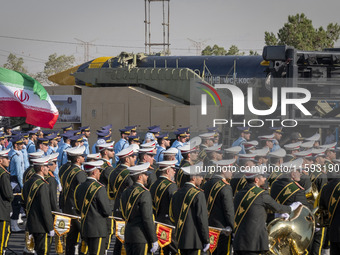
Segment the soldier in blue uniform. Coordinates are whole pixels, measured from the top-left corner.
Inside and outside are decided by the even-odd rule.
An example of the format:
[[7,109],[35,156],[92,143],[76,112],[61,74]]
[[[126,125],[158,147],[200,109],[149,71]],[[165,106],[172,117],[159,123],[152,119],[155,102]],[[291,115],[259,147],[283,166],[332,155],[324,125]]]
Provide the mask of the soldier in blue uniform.
[[157,137],[159,147],[158,145],[157,150],[155,158],[156,162],[164,161],[163,160],[163,152],[170,147],[170,142],[169,135],[167,134],[162,134]]
[[0,132],[0,151],[5,150],[6,148],[6,143],[5,136],[4,132]]
[[67,160],[67,155],[66,150],[70,148],[71,148],[71,142],[70,137],[74,134],[69,132],[67,133],[62,134],[63,140],[64,141],[61,146],[60,144],[58,151],[57,149],[58,154],[59,152],[58,161],[58,166],[59,168],[63,165],[67,163],[68,159]]
[[90,154],[89,145],[88,139],[89,139],[91,133],[90,128],[90,126],[83,126],[85,127],[80,127],[81,132],[83,137],[85,149],[85,153],[86,155]]
[[240,146],[242,149],[239,154],[246,154],[246,152],[243,143],[248,141],[250,140],[251,132],[249,128],[250,127],[236,127],[241,131],[240,136],[237,140],[233,142],[232,147],[236,146]]
[[281,148],[279,143],[281,139],[283,134],[282,129],[282,127],[274,127],[270,129],[274,130],[273,131],[274,136],[273,143],[273,149],[272,147],[271,152],[273,152]]
[[38,138],[37,145],[37,151],[43,151],[45,156],[50,155],[49,148],[49,139],[47,138]]
[[24,145],[22,151],[24,159],[24,169],[26,170],[30,165],[28,157],[27,146],[29,139],[29,134],[27,133],[21,133]]
[[110,131],[108,130],[97,130],[96,135],[97,133],[97,140],[93,145],[91,150],[93,154],[96,153],[97,153],[97,147],[96,147],[98,143],[99,140],[105,140],[105,137],[110,137],[111,135]]
[[128,137],[129,136],[131,132],[130,129],[126,128],[124,128],[119,130],[121,134],[121,139],[115,144],[114,149],[116,155],[115,158],[116,159],[116,163],[118,163],[119,159],[119,157],[117,157],[117,154],[124,149],[125,149],[129,146]]
[[30,153],[36,152],[36,150],[37,134],[38,130],[30,130],[32,131],[28,131],[29,136],[29,140],[27,145],[26,146],[27,152]]
[[[178,149],[184,145],[186,143],[187,139],[187,133],[184,131],[175,131],[174,133],[176,136],[176,140],[172,145],[171,147]],[[177,161],[176,166],[179,166],[183,158],[179,149],[176,155],[176,159]]]
[[[23,142],[21,136],[13,136],[11,141],[12,141],[13,146],[9,153],[9,157],[10,161],[9,171],[11,175],[11,185],[13,189],[13,193],[20,193],[23,186],[24,163],[23,152],[22,154]],[[12,203],[13,212],[11,218],[11,228],[12,232],[18,232],[22,231],[17,224],[18,222],[21,206],[21,200],[22,202],[21,196],[15,196],[15,197]]]

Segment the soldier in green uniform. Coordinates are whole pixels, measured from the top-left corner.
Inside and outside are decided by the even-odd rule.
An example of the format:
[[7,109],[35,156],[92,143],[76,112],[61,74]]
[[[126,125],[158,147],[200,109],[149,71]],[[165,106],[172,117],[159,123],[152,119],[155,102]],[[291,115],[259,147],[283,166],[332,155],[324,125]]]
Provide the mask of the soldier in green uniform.
[[10,234],[10,221],[11,203],[14,197],[10,182],[10,174],[7,170],[10,161],[8,157],[8,153],[10,149],[0,151],[0,229],[2,230],[2,234],[0,236],[0,254],[4,254],[7,246]]
[[176,238],[178,242],[178,247],[180,254],[185,255],[189,254],[191,255],[200,254],[202,249],[205,253],[209,249],[210,245],[209,239],[208,218],[208,213],[206,205],[206,200],[203,191],[199,188],[203,180],[203,164],[201,163],[195,165],[181,168],[183,169],[187,181],[182,188],[174,194],[170,204],[170,218],[176,226]]
[[[133,183],[129,175],[128,167],[134,166],[136,160],[136,156],[131,146],[127,148],[122,150],[115,155],[119,158],[119,165],[113,170],[109,176],[108,181],[107,193],[110,199],[114,201],[113,213],[114,217],[122,218],[122,214],[120,210],[120,199],[121,195],[126,188],[130,187]],[[120,255],[122,246],[122,244],[117,237],[116,239],[114,249],[114,255]]]
[[201,161],[206,162],[206,160],[207,154],[205,149],[214,145],[214,133],[210,133],[212,132],[208,133],[200,134],[199,136],[201,139],[200,147],[199,148],[198,161]]
[[340,191],[340,174],[334,171],[328,173],[328,182],[322,189],[320,196],[319,208],[328,212],[329,216],[329,231],[330,251],[330,255],[335,255],[340,254],[340,211],[339,207]]
[[44,178],[48,173],[48,165],[50,156],[46,156],[46,157],[35,159],[33,161],[35,173],[24,185],[23,190],[23,198],[25,206],[27,218],[27,224],[26,226],[29,233],[33,235],[34,243],[34,250],[38,255],[49,254],[53,235],[54,237],[53,223],[53,219],[51,211],[51,204],[49,192],[49,185]]
[[[101,167],[101,174],[99,180],[100,183],[104,185],[106,191],[107,193],[108,181],[109,176],[114,169],[114,168],[110,162],[110,160],[113,160],[115,155],[114,148],[114,141],[110,141],[112,142],[107,142],[102,144],[97,142],[97,150],[99,151],[103,164]],[[112,236],[114,233],[114,219],[112,218],[107,218],[108,236],[107,234],[106,242],[105,246],[107,251],[109,249],[111,242]],[[113,210],[114,202],[113,200],[109,200],[109,202],[111,210],[110,216],[113,216]]]
[[211,179],[214,173],[214,171],[216,168],[216,163],[214,162],[222,160],[223,154],[224,152],[221,150],[222,144],[219,145],[215,145],[207,148],[205,150],[207,154],[206,160],[203,162],[203,166],[205,170],[206,174],[205,177],[205,181],[207,181]]
[[58,185],[55,177],[54,174],[55,171],[57,166],[57,158],[59,154],[60,153],[54,153],[50,155],[50,158],[48,166],[49,170],[47,176],[46,174],[45,179],[49,184],[49,190],[50,194],[51,206],[52,211],[59,211],[59,207],[57,201],[57,191]]
[[[60,179],[62,187],[62,192],[59,199],[60,203],[60,207],[63,213],[74,215],[78,215],[78,214],[75,208],[74,193],[76,187],[80,184],[86,181],[86,174],[81,168],[81,167],[85,160],[85,156],[84,152],[85,150],[85,146],[70,148],[66,150],[68,157],[71,161],[71,164],[63,171]],[[77,244],[79,240],[80,232],[80,222],[76,219],[71,219],[71,226],[66,238],[66,254],[74,254]]]
[[176,172],[175,177],[175,181],[179,189],[183,187],[185,182],[185,178],[183,178],[184,174],[182,169],[180,168],[185,167],[192,165],[194,165],[198,159],[199,146],[201,142],[201,138],[198,139],[192,138],[196,140],[190,141],[185,145],[183,146],[178,148],[180,151],[183,158],[179,166],[179,168]]
[[235,233],[233,245],[235,255],[247,255],[264,254],[269,250],[268,243],[268,233],[266,227],[266,210],[269,209],[275,212],[284,213],[289,213],[300,205],[300,203],[296,203],[290,207],[289,206],[281,205],[272,199],[268,192],[260,187],[265,183],[266,178],[264,176],[265,174],[262,168],[256,166],[254,167],[248,167],[245,171],[245,177],[247,182],[246,186],[235,195],[234,204],[235,211],[234,228],[234,233]]
[[43,151],[40,151],[36,152],[28,153],[29,161],[30,161],[30,165],[25,171],[23,175],[23,183],[24,183],[29,180],[29,178],[33,176],[35,172],[34,169],[33,164],[34,163],[30,160],[42,157],[44,153]]
[[75,196],[75,205],[77,210],[81,216],[81,235],[87,246],[89,255],[103,255],[106,249],[107,227],[107,219],[112,213],[105,187],[100,183],[98,181],[101,175],[100,168],[105,163],[99,159],[98,161],[88,162],[84,163],[84,169],[87,174],[87,180],[81,184],[76,188],[74,196]]
[[149,163],[146,163],[141,165],[132,166],[128,168],[131,178],[133,181],[133,185],[127,188],[123,193],[121,197],[120,204],[121,211],[126,223],[125,230],[125,244],[127,255],[141,255],[155,253],[159,247],[155,230],[155,225],[153,220],[152,207],[152,198],[150,192],[145,186],[147,184]]
[[270,195],[275,201],[283,205],[289,205],[295,202],[300,202],[307,207],[312,210],[313,209],[311,205],[307,200],[304,189],[299,183],[301,176],[300,169],[302,168],[303,160],[300,158],[293,161],[282,164],[282,167],[285,172],[272,184]]
[[148,170],[150,173],[148,177],[148,182],[146,186],[146,188],[150,188],[150,186],[157,180],[156,169],[157,171],[157,166],[155,161],[154,160],[154,156],[156,155],[155,142],[151,142],[151,143],[144,144],[138,151],[138,157],[139,161],[138,164],[143,164],[149,162],[150,164],[150,166]]
[[[177,190],[177,186],[174,181],[175,169],[175,164],[177,163],[177,159],[172,161],[162,161],[158,162],[160,175],[157,180],[157,181],[152,184],[150,190],[151,195],[153,200],[153,205],[154,213],[156,221],[169,225],[173,225],[169,217],[169,208],[171,199],[174,194]],[[177,245],[175,241],[173,235],[171,244],[163,248],[164,254],[177,254]]]
[[[236,195],[238,191],[244,188],[246,184],[246,179],[243,172],[238,168],[230,182],[230,184],[232,188],[234,196]],[[251,167],[255,166],[257,162],[255,161],[256,154],[239,154],[238,157],[239,161],[239,165],[243,168]]]
[[209,222],[209,226],[228,230],[220,233],[220,236],[218,242],[217,247],[213,253],[215,255],[227,255],[231,254],[231,233],[233,229],[234,223],[234,213],[233,194],[232,189],[229,183],[233,173],[232,165],[236,162],[235,158],[230,160],[222,160],[216,162],[217,170],[210,180],[205,183],[203,187],[204,192],[207,203]]

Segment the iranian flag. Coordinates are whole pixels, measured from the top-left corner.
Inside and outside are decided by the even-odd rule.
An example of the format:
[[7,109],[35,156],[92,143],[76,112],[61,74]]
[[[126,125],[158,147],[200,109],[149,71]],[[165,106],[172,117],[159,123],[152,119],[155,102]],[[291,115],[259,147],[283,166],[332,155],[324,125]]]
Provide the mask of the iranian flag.
[[0,116],[11,117],[26,117],[26,123],[45,128],[50,128],[52,129],[57,120],[59,115],[58,111],[44,87],[37,81],[31,77],[25,74],[3,68],[0,68]]

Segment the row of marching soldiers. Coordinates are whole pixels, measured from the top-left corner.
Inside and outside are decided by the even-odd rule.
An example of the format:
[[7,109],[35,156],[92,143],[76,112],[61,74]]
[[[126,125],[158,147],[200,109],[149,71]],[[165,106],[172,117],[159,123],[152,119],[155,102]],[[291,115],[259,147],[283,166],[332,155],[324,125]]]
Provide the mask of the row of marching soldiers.
[[[312,209],[313,205],[307,200],[311,186],[315,185],[319,191],[317,202],[329,215],[329,240],[332,254],[339,254],[339,230],[340,212],[337,208],[340,195],[340,180],[336,172],[337,167],[335,144],[314,147],[317,139],[307,148],[303,142],[295,142],[271,152],[267,142],[274,140],[272,135],[260,136],[262,148],[258,150],[251,148],[254,143],[244,142],[237,146],[221,150],[221,145],[214,145],[216,137],[214,133],[206,133],[189,140],[187,132],[179,131],[177,135],[178,142],[183,139],[177,150],[171,148],[162,151],[164,158],[156,164],[153,159],[157,152],[155,140],[140,146],[131,144],[115,154],[112,140],[97,144],[99,154],[86,155],[84,146],[72,147],[65,150],[69,161],[58,170],[62,189],[59,200],[62,213],[72,218],[58,218],[59,224],[55,224],[51,211],[55,211],[62,216],[56,203],[56,186],[53,182],[53,170],[58,158],[58,153],[31,159],[33,167],[26,171],[22,194],[27,215],[27,231],[34,236],[34,249],[37,254],[45,254],[49,252],[51,240],[55,233],[53,225],[60,226],[56,230],[58,242],[66,241],[66,254],[104,254],[110,246],[112,235],[116,235],[114,254],[143,254],[156,252],[160,244],[163,254],[198,254],[209,250],[214,254],[229,254],[233,246],[234,254],[262,254],[268,251],[268,234],[266,228],[267,211],[277,212],[276,216],[287,219],[292,211],[303,205]],[[10,205],[13,195],[9,180],[9,174],[6,170],[9,164],[8,150],[2,150],[0,154],[1,228],[3,232],[1,243],[2,250],[8,242]],[[310,248],[313,254],[321,254],[322,246],[325,242],[326,229],[322,227],[316,233]],[[276,166],[286,169],[286,173],[274,171],[268,176],[265,166]],[[113,167],[110,161],[118,156],[117,166]],[[78,244],[80,237],[84,245],[77,251]],[[243,147],[247,147],[247,154],[239,154]],[[167,140],[167,136],[163,135],[158,141]],[[177,168],[179,154],[183,158]],[[63,229],[67,229],[66,238],[63,237]],[[289,161],[283,162],[286,157],[289,153]],[[241,133],[248,133],[244,128]]]

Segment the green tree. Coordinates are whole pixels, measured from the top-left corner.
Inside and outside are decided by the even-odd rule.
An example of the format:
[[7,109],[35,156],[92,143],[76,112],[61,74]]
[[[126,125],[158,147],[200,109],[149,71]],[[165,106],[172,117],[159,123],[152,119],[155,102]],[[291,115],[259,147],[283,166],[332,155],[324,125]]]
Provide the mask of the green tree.
[[257,56],[260,54],[256,51],[250,50],[249,53],[250,56]]
[[25,67],[23,66],[24,62],[23,58],[19,57],[21,58],[15,57],[17,56],[11,53],[10,53],[7,59],[7,63],[5,63],[3,67],[9,69],[20,72],[25,73],[27,73],[27,71]]
[[222,55],[226,55],[227,51],[222,47],[219,47],[219,46],[215,44],[213,47],[209,46],[208,46],[202,51],[201,55],[214,55],[218,56]]
[[265,41],[266,45],[287,45],[295,47],[296,49],[309,51],[320,50],[326,48],[330,48],[334,47],[334,43],[339,39],[340,33],[340,26],[336,23],[337,24],[329,23],[326,30],[322,27],[314,28],[312,24],[312,20],[308,19],[303,13],[301,14],[297,14],[294,16],[288,16],[288,22],[280,29],[276,37],[273,32],[265,32]]
[[229,49],[225,55],[242,55],[246,54],[244,52],[240,52],[240,51],[236,45],[231,45]]
[[43,83],[53,85],[55,84],[48,80],[48,77],[52,75],[66,70],[72,67],[75,61],[75,57],[73,56],[69,56],[63,55],[57,56],[56,52],[55,54],[50,55],[47,62],[45,64],[44,71],[42,72],[37,73],[34,78],[38,80],[39,82],[43,84]]

